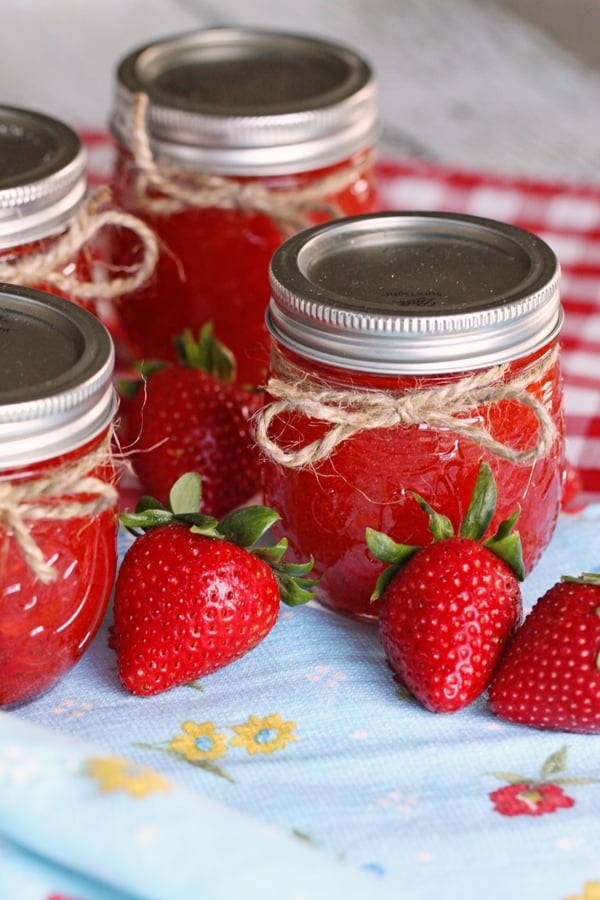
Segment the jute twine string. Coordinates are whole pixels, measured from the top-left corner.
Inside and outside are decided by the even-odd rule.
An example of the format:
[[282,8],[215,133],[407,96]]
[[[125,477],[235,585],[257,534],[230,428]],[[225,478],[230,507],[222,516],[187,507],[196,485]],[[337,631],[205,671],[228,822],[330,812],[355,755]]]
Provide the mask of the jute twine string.
[[[136,217],[117,209],[99,209],[110,200],[111,194],[109,188],[100,188],[87,201],[62,235],[46,250],[26,254],[12,259],[0,260],[0,280],[23,285],[33,285],[42,282],[52,285],[65,292],[71,297],[83,300],[96,299],[110,299],[132,291],[148,280],[154,269],[158,258],[158,241],[153,231]],[[65,274],[61,271],[88,243],[101,229],[108,226],[123,227],[135,233],[143,245],[143,256],[140,263],[130,269],[131,274],[101,281],[80,280],[75,273]]]
[[[330,456],[341,443],[361,431],[419,424],[427,424],[433,428],[449,430],[469,438],[498,457],[525,467],[548,455],[557,435],[556,425],[543,403],[527,389],[546,375],[556,361],[558,350],[554,350],[534,366],[510,379],[506,378],[508,366],[499,365],[463,378],[455,382],[429,388],[410,390],[396,396],[379,391],[332,390],[308,378],[299,381],[291,372],[269,379],[266,391],[276,399],[261,410],[255,419],[256,439],[266,456],[282,466],[297,469],[310,467]],[[539,423],[539,435],[535,447],[519,450],[496,439],[485,426],[460,417],[471,410],[504,401],[513,400],[532,409]],[[278,415],[299,411],[306,417],[327,423],[331,426],[322,437],[301,448],[286,450],[270,437],[270,427]]]
[[[188,207],[212,207],[264,213],[276,221],[281,229],[289,233],[309,224],[310,213],[320,212],[332,218],[340,216],[342,212],[338,205],[324,199],[342,191],[351,185],[356,178],[360,166],[350,165],[301,187],[291,189],[273,188],[253,181],[245,182],[219,175],[188,170],[184,171],[178,166],[165,160],[156,161],[151,147],[147,124],[149,97],[141,92],[134,97],[130,140],[136,173],[136,201],[141,209],[160,215],[172,214]],[[151,196],[151,188],[161,193],[161,197]]]
[[60,467],[45,477],[23,482],[12,481],[0,482],[0,520],[12,533],[28,566],[43,583],[48,583],[56,579],[58,573],[55,567],[45,560],[41,550],[31,533],[28,524],[40,520],[64,520],[76,517],[95,516],[116,504],[118,495],[117,488],[112,484],[90,474],[96,467],[112,463],[109,436],[99,447],[76,462]]

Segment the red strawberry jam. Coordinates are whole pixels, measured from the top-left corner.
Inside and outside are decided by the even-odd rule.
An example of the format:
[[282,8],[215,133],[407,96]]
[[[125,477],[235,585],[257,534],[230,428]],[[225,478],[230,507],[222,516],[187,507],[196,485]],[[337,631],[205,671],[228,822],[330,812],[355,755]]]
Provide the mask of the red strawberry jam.
[[[272,254],[288,233],[333,217],[372,211],[377,207],[371,151],[378,127],[373,80],[369,66],[355,53],[337,45],[297,36],[242,29],[210,29],[155,43],[132,53],[119,65],[117,99],[113,124],[117,147],[113,188],[118,204],[150,224],[160,238],[161,254],[154,278],[141,289],[118,302],[118,315],[123,337],[136,357],[174,359],[173,338],[189,327],[195,333],[211,319],[216,334],[236,355],[240,384],[263,384],[268,359],[268,336],[263,322],[269,296],[268,268]],[[135,261],[135,248],[125,233],[112,249],[113,260],[122,266]]]
[[451,520],[456,530],[465,514],[482,459],[490,462],[499,496],[492,529],[520,507],[518,524],[527,571],[533,567],[549,542],[560,509],[564,468],[562,388],[556,342],[562,318],[558,292],[558,267],[552,251],[537,237],[502,223],[445,214],[385,213],[322,225],[290,239],[274,254],[271,273],[273,295],[267,320],[273,337],[268,400],[257,430],[265,457],[263,472],[265,502],[279,511],[290,546],[299,557],[314,556],[321,602],[340,612],[369,619],[378,613],[370,598],[382,566],[366,550],[365,527],[385,532],[401,544],[429,544],[428,518],[411,495],[414,491]]
[[0,296],[0,667],[0,707],[22,704],[47,690],[78,661],[96,633],[108,604],[116,567],[116,502],[115,475],[110,452],[110,429],[115,403],[112,385],[113,347],[107,331],[94,316],[67,300],[29,289],[4,286]]

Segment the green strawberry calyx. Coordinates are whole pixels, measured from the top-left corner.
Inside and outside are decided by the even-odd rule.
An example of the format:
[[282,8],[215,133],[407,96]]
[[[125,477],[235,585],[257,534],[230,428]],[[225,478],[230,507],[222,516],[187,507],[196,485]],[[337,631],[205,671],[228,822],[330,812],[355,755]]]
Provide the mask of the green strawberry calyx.
[[288,562],[283,559],[289,543],[285,537],[273,545],[258,543],[280,517],[277,512],[267,507],[258,505],[238,508],[219,520],[214,517],[201,513],[202,495],[201,476],[193,471],[183,475],[172,484],[167,507],[151,496],[144,495],[139,499],[134,514],[126,511],[119,515],[120,521],[129,532],[137,536],[153,528],[173,524],[188,525],[191,532],[218,540],[225,540],[243,548],[269,565],[278,583],[281,599],[287,606],[299,606],[313,599],[316,580],[307,577],[313,566],[313,560],[301,563]]
[[564,582],[594,586],[600,586],[600,573],[592,572],[585,572],[578,576],[563,575],[560,580]]
[[[495,481],[489,464],[482,462],[478,474],[469,505],[459,529],[458,536],[479,542],[507,564],[519,580],[524,580],[525,572],[520,534],[513,530],[521,510],[500,523],[495,534],[484,540],[496,510],[497,492]],[[420,546],[397,543],[390,536],[371,528],[366,528],[366,542],[370,551],[380,561],[387,565],[377,580],[371,601],[379,599],[399,569],[419,550]],[[418,493],[410,492],[429,519],[429,527],[434,542],[447,540],[456,536],[454,526],[448,517],[435,511]]]
[[[189,327],[174,339],[178,364],[185,368],[192,368],[209,374],[225,384],[233,384],[236,377],[236,361],[234,355],[229,348],[215,337],[212,321],[208,321],[201,328],[196,339]],[[135,364],[135,369],[140,378],[124,379],[120,382],[119,388],[121,395],[132,398],[145,381],[158,371],[173,364],[162,360],[141,360]]]

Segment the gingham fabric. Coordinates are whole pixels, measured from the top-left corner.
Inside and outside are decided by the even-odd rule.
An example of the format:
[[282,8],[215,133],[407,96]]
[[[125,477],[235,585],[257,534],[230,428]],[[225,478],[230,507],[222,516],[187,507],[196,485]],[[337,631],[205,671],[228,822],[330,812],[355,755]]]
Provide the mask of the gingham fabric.
[[[548,242],[558,256],[562,269],[562,296],[565,309],[565,321],[562,336],[568,459],[580,475],[582,487],[578,502],[585,503],[600,499],[600,318],[600,187],[507,177],[444,167],[417,160],[383,159],[377,165],[382,204],[386,209],[450,211],[482,216],[509,222],[534,232]],[[109,182],[112,154],[109,136],[102,132],[83,134],[89,155],[89,179],[92,186]]]
[[586,503],[600,496],[600,188],[499,177],[486,174],[447,169],[419,162],[382,161],[378,166],[383,201],[386,207],[395,209],[452,211],[502,220],[530,230],[546,240],[558,256],[562,270],[562,297],[565,310],[565,321],[562,334],[562,361],[565,378],[565,405],[567,424],[567,451],[570,462],[580,473],[582,488],[578,501]]
[[[582,488],[577,502],[586,503],[600,499],[600,318],[600,187],[499,176],[488,173],[463,171],[412,159],[403,160],[381,158],[377,165],[382,204],[386,209],[433,210],[463,213],[505,221],[534,232],[548,242],[558,257],[562,270],[562,296],[566,314],[562,337],[567,427],[567,451],[570,463],[579,472]],[[109,182],[112,156],[110,138],[103,132],[86,132],[83,136],[89,155],[89,179],[92,186]]]

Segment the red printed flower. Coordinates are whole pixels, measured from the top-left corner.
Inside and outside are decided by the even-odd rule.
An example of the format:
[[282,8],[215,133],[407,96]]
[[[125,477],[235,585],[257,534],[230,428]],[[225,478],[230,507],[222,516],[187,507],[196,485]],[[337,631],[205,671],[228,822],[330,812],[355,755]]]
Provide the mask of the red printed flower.
[[53,893],[47,897],[46,900],[79,900],[77,898],[70,896],[65,895],[61,893]]
[[559,774],[566,769],[567,748],[563,747],[548,757],[542,765],[539,778],[530,778],[505,772],[494,772],[494,776],[509,783],[488,794],[497,813],[507,816],[527,815],[538,816],[553,812],[561,808],[568,808],[574,806],[575,800],[564,792],[563,785],[579,785],[592,783],[593,779],[582,777],[565,777]]
[[562,807],[569,807],[574,805],[574,799],[566,795],[561,787],[554,784],[510,784],[491,792],[489,796],[493,803],[496,811],[506,816],[528,815],[537,816],[552,812]]

